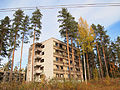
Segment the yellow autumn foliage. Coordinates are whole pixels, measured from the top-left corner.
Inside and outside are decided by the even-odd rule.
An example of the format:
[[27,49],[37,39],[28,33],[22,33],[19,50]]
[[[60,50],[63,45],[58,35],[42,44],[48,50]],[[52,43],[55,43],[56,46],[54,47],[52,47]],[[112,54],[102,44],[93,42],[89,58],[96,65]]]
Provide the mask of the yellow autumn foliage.
[[88,52],[93,50],[94,44],[96,43],[93,42],[95,37],[95,35],[94,31],[91,26],[89,28],[89,25],[88,25],[86,20],[82,20],[84,19],[81,17],[79,18],[78,27],[78,33],[77,38],[78,36],[77,40],[79,44],[80,45],[82,50],[83,50],[83,53],[87,52],[88,50]]

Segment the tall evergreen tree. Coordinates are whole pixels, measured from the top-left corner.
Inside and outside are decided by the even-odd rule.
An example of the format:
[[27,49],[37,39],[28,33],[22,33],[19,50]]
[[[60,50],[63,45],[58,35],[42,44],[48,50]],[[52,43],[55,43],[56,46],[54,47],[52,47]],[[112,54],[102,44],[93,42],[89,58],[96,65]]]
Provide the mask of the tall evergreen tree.
[[[22,42],[21,51],[20,64],[20,71],[21,73],[21,69],[22,59],[23,47],[23,43],[28,43],[29,41],[28,42],[29,38],[28,36],[29,34],[29,23],[30,25],[29,21],[29,17],[26,15],[22,21],[21,27],[22,25],[21,29],[21,33],[22,37],[21,36]],[[20,78],[19,81],[21,79],[21,75],[20,74]]]
[[12,60],[11,71],[10,76],[10,80],[12,80],[13,64],[14,64],[14,56],[16,47],[19,46],[19,42],[21,41],[18,40],[20,36],[20,29],[21,25],[24,15],[23,11],[19,9],[19,10],[16,11],[13,16],[14,16],[13,23],[12,31],[13,29],[12,33],[13,31],[13,38],[14,42],[13,49]]
[[34,52],[35,44],[35,40],[39,40],[41,32],[40,29],[42,28],[41,23],[42,14],[41,13],[39,9],[35,9],[37,10],[33,12],[32,15],[31,20],[30,18],[31,22],[31,29],[32,27],[31,35],[29,36],[33,37],[33,42],[32,55],[32,81],[34,81],[33,67],[34,61]]
[[102,62],[100,54],[98,42],[99,42],[99,38],[97,37],[99,37],[99,33],[97,29],[96,25],[92,24],[92,28],[93,28],[96,35],[95,39],[96,43],[96,47],[98,58],[99,62],[100,72],[101,78],[103,78],[103,71],[102,66]]
[[[72,26],[69,32],[69,35],[71,42],[72,55],[73,68],[74,74],[75,72],[75,62],[74,49],[73,42],[74,42],[76,38],[75,35],[77,31],[78,27],[77,28],[78,23],[73,19],[73,21],[71,23]],[[75,75],[74,76],[75,78]]]
[[106,56],[107,54],[106,50],[107,50],[106,46],[107,48],[109,41],[109,37],[110,36],[106,35],[106,31],[104,30],[104,26],[101,26],[99,23],[96,27],[95,29],[94,27],[95,32],[96,32],[98,37],[97,38],[100,48],[101,52],[101,55],[104,59],[103,58],[104,62],[102,63],[105,63],[106,75],[107,76],[109,76],[108,69],[108,62],[107,64],[108,61]]
[[[59,32],[60,32],[61,36],[66,38],[67,42],[67,52],[69,64],[69,79],[71,79],[71,75],[70,66],[70,57],[69,44],[69,38],[70,30],[73,30],[72,26],[73,26],[74,17],[72,17],[72,15],[68,12],[66,8],[62,8],[62,9],[63,10],[59,11],[59,15],[57,16],[61,19],[58,19],[58,22],[62,23],[61,24],[59,27],[61,28]],[[75,23],[75,22],[74,21],[74,23]]]
[[11,27],[10,23],[10,19],[7,15],[5,18],[1,20],[0,25],[0,35],[1,33],[0,38],[0,56],[5,57],[8,55],[8,48],[9,50],[8,46],[9,47],[10,33]]
[[83,72],[82,65],[81,60],[82,62],[81,57],[81,51],[80,46],[78,42],[78,38],[80,37],[76,36],[77,35],[76,33],[75,36],[76,37],[75,40],[75,41],[77,45],[77,52],[79,64],[80,74],[82,83],[83,81]]
[[118,63],[120,63],[120,36],[118,36],[116,42],[115,41],[116,45],[116,58]]

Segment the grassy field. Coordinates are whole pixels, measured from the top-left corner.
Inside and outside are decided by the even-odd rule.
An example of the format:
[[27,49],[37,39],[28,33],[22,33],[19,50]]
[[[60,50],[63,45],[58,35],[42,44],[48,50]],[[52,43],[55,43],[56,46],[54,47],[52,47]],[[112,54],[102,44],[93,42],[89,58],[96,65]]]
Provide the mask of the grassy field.
[[116,78],[118,79],[104,79],[95,81],[95,80],[88,81],[87,85],[85,82],[81,83],[74,80],[70,81],[66,81],[62,82],[59,81],[54,79],[48,82],[49,83],[44,82],[40,83],[34,83],[32,82],[28,83],[24,82],[20,83],[19,82],[5,83],[0,83],[0,90],[120,90],[120,78]]

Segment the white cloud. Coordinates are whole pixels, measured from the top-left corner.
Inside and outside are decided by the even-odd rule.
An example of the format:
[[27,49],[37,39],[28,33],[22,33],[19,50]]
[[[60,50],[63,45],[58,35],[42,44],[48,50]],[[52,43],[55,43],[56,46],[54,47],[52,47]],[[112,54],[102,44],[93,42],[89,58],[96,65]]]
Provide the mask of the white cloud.
[[[89,7],[91,8],[85,7],[87,8],[74,9],[70,9],[70,11],[72,14],[73,15],[77,18],[75,19],[78,20],[80,16],[81,16],[88,21],[89,24],[95,23],[96,24],[101,24],[107,27],[112,24],[120,20],[120,12],[119,11],[120,7],[95,7],[97,8]],[[90,3],[93,3],[97,0],[91,0],[94,1]]]

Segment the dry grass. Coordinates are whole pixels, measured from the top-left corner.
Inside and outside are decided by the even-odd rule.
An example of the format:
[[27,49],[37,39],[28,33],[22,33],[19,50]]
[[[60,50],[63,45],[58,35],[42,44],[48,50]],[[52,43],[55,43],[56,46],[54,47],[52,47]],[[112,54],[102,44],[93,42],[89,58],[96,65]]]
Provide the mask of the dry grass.
[[0,83],[0,90],[120,90],[120,78],[116,79],[104,79],[96,81],[94,80],[89,81],[87,84],[85,82],[81,83],[73,80],[71,81],[65,81],[61,82],[55,79],[54,79],[50,81],[46,84],[44,83],[46,82],[40,83],[31,83],[33,82],[28,83],[24,82],[20,83],[19,82],[5,83]]

